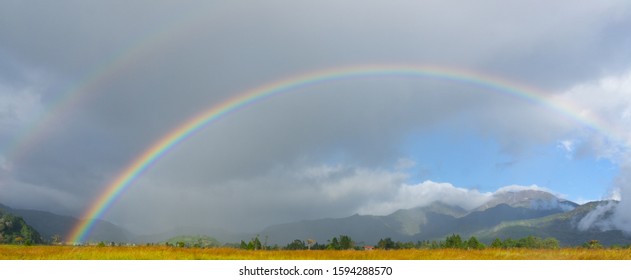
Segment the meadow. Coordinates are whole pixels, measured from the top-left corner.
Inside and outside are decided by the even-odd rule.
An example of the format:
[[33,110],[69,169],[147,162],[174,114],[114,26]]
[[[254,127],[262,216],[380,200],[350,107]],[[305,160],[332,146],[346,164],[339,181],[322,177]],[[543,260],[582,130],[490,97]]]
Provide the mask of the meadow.
[[491,248],[480,250],[450,249],[418,249],[362,251],[352,250],[260,250],[255,251],[230,248],[181,248],[161,246],[113,247],[81,246],[34,246],[0,245],[0,259],[7,260],[631,260],[631,249],[597,249],[575,248],[551,249],[531,249],[523,248],[497,249]]

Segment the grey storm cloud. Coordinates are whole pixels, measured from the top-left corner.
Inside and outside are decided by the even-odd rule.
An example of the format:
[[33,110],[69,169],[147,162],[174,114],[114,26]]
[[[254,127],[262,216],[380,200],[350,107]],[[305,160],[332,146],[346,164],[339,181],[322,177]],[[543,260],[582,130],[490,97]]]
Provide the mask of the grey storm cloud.
[[[0,66],[0,101],[15,100],[13,108],[53,115],[46,110],[76,84],[92,83],[81,102],[50,123],[50,132],[18,160],[0,154],[1,171],[0,194],[16,206],[51,209],[64,205],[64,211],[78,215],[125,166],[158,139],[190,117],[250,88],[313,70],[360,64],[397,64],[440,65],[490,73],[559,94],[573,85],[629,70],[631,40],[620,32],[631,29],[630,7],[626,1],[524,1],[519,3],[502,1],[319,1],[277,1],[225,1],[180,3],[176,1],[102,2],[46,1],[33,5],[17,2],[4,3],[0,9],[0,58],[11,62]],[[111,210],[110,220],[139,228],[160,228],[164,219],[194,212],[197,216],[179,221],[184,225],[197,219],[238,228],[233,221],[251,219],[254,226],[312,217],[341,216],[366,208],[365,200],[392,208],[387,199],[397,202],[407,176],[390,168],[406,156],[399,147],[406,136],[443,124],[470,129],[498,140],[504,151],[517,157],[533,145],[554,141],[575,131],[579,125],[541,107],[507,95],[491,94],[480,88],[428,79],[386,78],[318,84],[267,99],[233,113],[208,126],[169,152],[140,177]],[[34,81],[27,73],[36,73],[41,85],[30,90],[39,103],[28,107],[18,91]],[[12,120],[0,104],[0,127],[27,125],[32,120]],[[349,196],[308,199],[304,197],[327,197],[328,188],[347,189]],[[326,171],[322,178],[302,176],[317,167],[340,169]],[[12,133],[0,133],[0,144],[10,143]],[[370,193],[352,187],[374,182]],[[265,217],[254,222],[252,210]],[[32,196],[22,196],[24,189],[33,190]]]

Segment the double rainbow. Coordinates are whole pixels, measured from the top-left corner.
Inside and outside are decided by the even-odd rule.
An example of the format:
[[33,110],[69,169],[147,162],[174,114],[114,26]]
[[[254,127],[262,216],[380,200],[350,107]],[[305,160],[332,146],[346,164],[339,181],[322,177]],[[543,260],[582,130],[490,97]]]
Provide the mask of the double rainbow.
[[107,185],[98,197],[84,213],[79,223],[75,225],[69,235],[69,241],[73,243],[80,243],[86,240],[95,224],[97,219],[101,218],[126,189],[130,187],[139,176],[175,146],[179,144],[207,125],[230,113],[248,106],[265,99],[284,93],[288,93],[297,89],[331,81],[348,79],[390,77],[428,78],[460,83],[486,89],[492,92],[507,94],[528,101],[538,103],[565,116],[584,124],[589,127],[604,133],[608,131],[603,122],[593,116],[583,115],[582,110],[568,102],[553,102],[543,91],[496,77],[479,73],[433,66],[395,65],[363,65],[349,67],[329,69],[307,73],[290,77],[257,87],[242,93],[213,106],[184,122],[155,142],[126,167],[119,174],[111,183]]

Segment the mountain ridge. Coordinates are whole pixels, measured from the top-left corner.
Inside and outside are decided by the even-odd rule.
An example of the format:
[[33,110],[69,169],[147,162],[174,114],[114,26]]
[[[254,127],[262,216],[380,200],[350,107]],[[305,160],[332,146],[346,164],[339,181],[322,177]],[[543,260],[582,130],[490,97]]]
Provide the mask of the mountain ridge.
[[[160,243],[176,236],[195,235],[211,236],[224,243],[237,243],[241,240],[247,240],[255,236],[263,238],[270,244],[285,245],[297,239],[313,239],[321,243],[340,235],[348,235],[361,244],[376,244],[379,239],[388,238],[403,242],[429,240],[443,240],[446,236],[456,233],[464,237],[475,236],[485,243],[490,243],[493,239],[518,238],[533,235],[544,238],[553,237],[559,240],[562,246],[572,246],[579,245],[589,240],[596,239],[605,245],[631,243],[631,237],[620,231],[613,230],[605,231],[592,228],[582,231],[578,229],[579,222],[600,205],[613,202],[591,202],[581,205],[540,190],[500,191],[481,206],[468,210],[439,201],[423,206],[397,210],[387,215],[361,215],[357,214],[340,218],[325,218],[270,225],[257,232],[251,233],[238,233],[204,226],[177,228],[159,233],[143,235],[136,235],[119,226],[103,220],[97,221],[90,236],[90,242],[101,241],[123,243]],[[0,204],[0,209],[18,216],[40,233],[43,239],[50,240],[53,235],[61,235],[63,241],[67,239],[66,235],[79,219],[38,210],[13,209]]]
[[[592,229],[587,231],[579,231],[576,224],[601,202],[592,202],[581,205],[541,190],[501,191],[484,204],[468,211],[456,206],[452,206],[441,202],[435,202],[425,206],[398,210],[388,215],[381,216],[367,215],[356,215],[335,219],[329,218],[268,226],[258,234],[267,237],[279,244],[286,244],[298,238],[324,241],[339,235],[349,235],[355,240],[368,244],[375,244],[380,239],[389,237],[401,241],[441,240],[451,234],[459,234],[464,237],[475,236],[488,244],[495,238],[520,238],[530,235],[558,238],[563,246],[576,246],[593,239],[603,239],[602,244],[610,244],[631,243],[631,236],[624,235],[621,231],[604,231]],[[362,221],[369,221],[370,227],[365,224],[356,225]],[[355,231],[349,229],[349,225],[355,225]]]
[[[68,242],[69,235],[70,230],[81,220],[71,216],[59,215],[48,211],[25,209],[20,209],[12,208],[0,203],[0,209],[3,209],[7,212],[20,217],[28,224],[38,231],[44,240],[52,240],[53,236],[58,235],[63,241]],[[123,228],[105,220],[96,220],[95,224],[92,230],[90,240],[97,241],[105,241],[123,243],[127,243],[132,241],[134,234]]]

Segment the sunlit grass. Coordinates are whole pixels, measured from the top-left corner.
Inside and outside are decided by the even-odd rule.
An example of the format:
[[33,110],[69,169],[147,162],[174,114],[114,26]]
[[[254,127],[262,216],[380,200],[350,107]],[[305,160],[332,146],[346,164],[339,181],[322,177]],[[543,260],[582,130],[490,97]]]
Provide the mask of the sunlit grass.
[[631,249],[582,249],[576,248],[554,249],[495,249],[473,250],[449,249],[427,249],[356,251],[352,250],[336,251],[305,250],[301,251],[273,250],[251,251],[229,248],[214,248],[210,249],[190,248],[179,248],[162,246],[114,247],[84,247],[62,246],[24,246],[2,245],[0,249],[0,259],[23,260],[631,260]]

